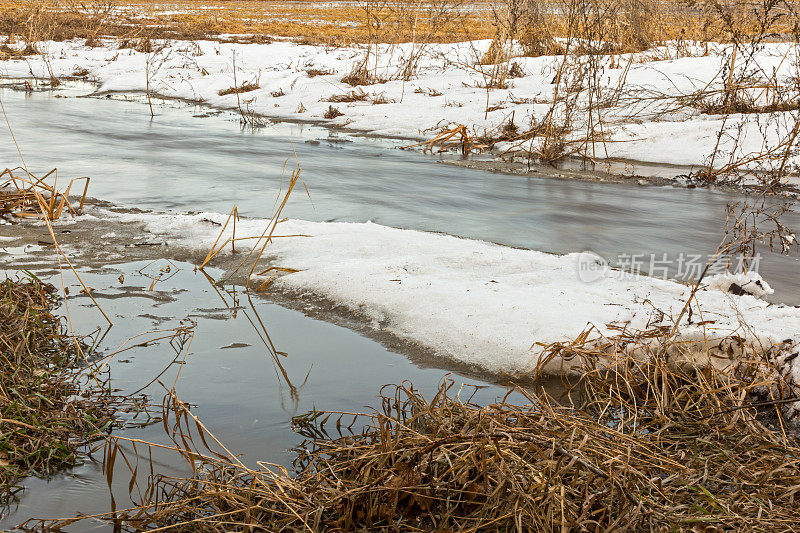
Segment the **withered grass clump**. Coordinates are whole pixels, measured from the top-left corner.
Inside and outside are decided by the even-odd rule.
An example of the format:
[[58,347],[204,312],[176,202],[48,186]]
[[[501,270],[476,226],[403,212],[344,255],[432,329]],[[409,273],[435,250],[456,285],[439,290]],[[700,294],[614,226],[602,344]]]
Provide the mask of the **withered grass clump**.
[[771,113],[780,113],[800,110],[800,101],[796,100],[775,102],[761,105],[756,103],[734,98],[728,99],[722,98],[702,101],[697,106],[701,113],[711,115],[746,114]]
[[344,115],[338,108],[329,105],[329,107],[322,116],[326,119],[331,120]]
[[348,103],[367,100],[369,96],[363,89],[359,88],[356,90],[352,90],[346,93],[342,94],[336,94],[332,95],[322,101],[337,103]]
[[318,76],[324,76],[331,75],[335,73],[335,71],[327,69],[308,68],[305,71],[309,78],[312,78]]
[[258,84],[248,82],[243,84],[239,86],[233,86],[223,90],[218,91],[219,96],[223,96],[231,94],[239,94],[256,90],[260,88]]
[[32,45],[28,44],[22,49],[20,50],[12,48],[7,43],[3,43],[0,47],[0,60],[6,60],[22,58],[38,53]]
[[[314,412],[294,419],[295,428],[307,440],[298,448],[294,473],[261,462],[261,469],[249,469],[230,453],[201,452],[190,434],[201,437],[206,451],[213,437],[173,394],[174,423],[169,425],[173,442],[195,471],[188,479],[151,475],[149,486],[134,493],[149,495],[137,507],[101,517],[130,530],[205,531],[251,530],[262,531],[618,531],[734,530],[798,531],[797,510],[800,505],[800,449],[797,438],[780,429],[780,417],[769,417],[776,405],[752,400],[755,386],[710,369],[685,368],[632,361],[586,373],[573,385],[571,406],[556,404],[551,398],[524,390],[530,405],[515,405],[507,398],[486,407],[473,404],[453,393],[452,382],[445,382],[430,400],[406,383],[381,396],[382,408],[375,413],[358,415]],[[35,526],[59,528],[76,520],[39,522]]]
[[[0,218],[11,216],[18,218],[45,218],[49,220],[55,220],[65,213],[74,215],[83,208],[87,193],[90,179],[85,177],[71,179],[64,190],[57,190],[57,170],[54,169],[40,178],[21,167],[11,169],[7,168],[0,173]],[[73,206],[69,199],[72,186],[77,181],[84,181],[84,187],[78,207]],[[47,183],[47,179],[54,179],[52,184]]]
[[93,440],[112,423],[114,410],[113,401],[108,388],[97,382],[94,386],[82,386],[81,370],[87,346],[68,334],[62,319],[53,315],[51,311],[56,302],[56,288],[33,278],[24,282],[7,279],[0,284],[0,503],[6,503],[19,489],[17,483],[22,477],[33,474],[45,475],[78,462],[80,447]]

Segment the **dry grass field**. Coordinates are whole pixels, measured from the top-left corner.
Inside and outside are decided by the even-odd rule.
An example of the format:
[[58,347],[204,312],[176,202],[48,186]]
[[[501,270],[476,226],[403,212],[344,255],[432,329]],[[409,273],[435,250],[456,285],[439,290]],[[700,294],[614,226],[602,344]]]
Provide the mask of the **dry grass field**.
[[0,14],[3,33],[23,33],[33,20],[41,17],[47,19],[57,38],[94,37],[100,34],[134,38],[143,36],[193,39],[228,34],[246,37],[261,36],[293,37],[316,43],[337,44],[368,41],[373,27],[379,27],[384,39],[399,42],[423,37],[431,40],[448,41],[491,37],[494,32],[489,3],[465,3],[460,0],[447,0],[427,5],[416,2],[365,2],[339,1],[319,3],[304,0],[271,2],[243,1],[176,2],[95,0],[90,2],[42,0],[38,2],[11,0],[0,3]]
[[[574,15],[603,15],[603,33],[623,51],[641,50],[654,43],[670,40],[683,40],[726,42],[734,38],[767,29],[772,39],[781,39],[795,31],[794,17],[761,18],[758,12],[794,12],[795,2],[732,0],[698,2],[694,0],[673,1],[651,0],[433,0],[424,2],[411,0],[362,0],[322,2],[303,0],[260,1],[212,0],[203,1],[119,0],[1,0],[0,5],[0,33],[30,35],[33,26],[48,33],[40,36],[59,40],[74,37],[94,38],[104,35],[132,38],[145,37],[166,37],[194,39],[233,34],[241,39],[262,40],[269,37],[290,37],[309,42],[327,44],[421,42],[451,42],[488,38],[516,38],[529,45],[529,52],[544,54],[555,51],[541,43],[553,38],[580,37],[575,30],[583,24]],[[594,29],[584,24],[584,32]]]

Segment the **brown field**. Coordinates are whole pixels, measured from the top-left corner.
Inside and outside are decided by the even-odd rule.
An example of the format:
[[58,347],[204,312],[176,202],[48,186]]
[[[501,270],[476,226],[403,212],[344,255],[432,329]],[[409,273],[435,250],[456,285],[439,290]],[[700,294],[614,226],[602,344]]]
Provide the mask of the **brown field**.
[[575,35],[576,21],[569,13],[601,15],[604,20],[604,33],[624,51],[642,49],[653,43],[675,39],[706,41],[729,41],[736,38],[732,33],[744,35],[759,31],[765,23],[772,39],[783,38],[794,31],[796,1],[778,2],[772,13],[779,11],[787,16],[762,22],[756,14],[764,9],[763,3],[746,0],[703,1],[617,0],[493,0],[484,1],[434,0],[425,2],[409,0],[336,0],[332,2],[315,2],[304,0],[259,1],[211,0],[206,1],[116,0],[0,0],[0,33],[59,40],[76,37],[94,39],[102,36],[197,39],[232,34],[242,40],[263,40],[269,37],[291,37],[310,42],[334,45],[358,42],[452,42],[473,39],[512,37],[531,42]]
[[[32,18],[45,17],[56,39],[75,37],[91,38],[106,35],[132,38],[143,37],[166,37],[195,39],[223,34],[240,35],[244,38],[255,36],[295,37],[317,43],[338,44],[369,41],[371,32],[369,19],[386,30],[386,40],[406,41],[423,36],[427,39],[448,41],[490,37],[495,33],[488,14],[492,8],[486,3],[465,4],[458,0],[425,7],[416,2],[372,3],[369,7],[360,2],[340,1],[320,3],[302,0],[273,2],[239,1],[177,2],[149,1],[103,1],[78,2],[5,0],[0,3],[0,32],[25,34]],[[427,17],[438,18],[432,31],[427,26]],[[438,14],[447,11],[447,19]],[[381,12],[376,19],[376,9]]]

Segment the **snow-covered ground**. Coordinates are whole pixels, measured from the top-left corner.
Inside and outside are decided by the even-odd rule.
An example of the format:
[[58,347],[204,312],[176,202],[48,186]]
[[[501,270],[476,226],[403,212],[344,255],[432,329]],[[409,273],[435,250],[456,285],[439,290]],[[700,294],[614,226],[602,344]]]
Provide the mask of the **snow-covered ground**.
[[[99,81],[99,91],[151,91],[160,95],[203,101],[217,107],[242,109],[277,118],[321,120],[331,104],[344,114],[326,122],[382,135],[429,140],[441,126],[462,124],[478,133],[495,130],[512,119],[521,132],[548,113],[554,90],[554,74],[563,57],[514,57],[519,77],[509,78],[504,89],[484,89],[492,65],[479,65],[491,42],[483,41],[446,44],[381,45],[376,55],[374,46],[370,51],[369,71],[387,82],[355,88],[341,82],[365,57],[365,47],[324,47],[277,40],[269,44],[242,44],[211,41],[173,41],[149,54],[121,47],[117,40],[105,40],[101,46],[87,48],[82,40],[40,43],[44,55],[0,62],[0,75],[12,77],[58,77],[87,72],[89,78]],[[604,142],[594,145],[594,155],[666,164],[705,165],[718,143],[722,153],[737,146],[735,158],[774,148],[794,125],[797,111],[728,116],[703,114],[684,96],[718,90],[724,82],[723,65],[729,61],[730,49],[722,45],[665,45],[639,54],[608,57],[601,62],[598,81],[605,96],[614,95],[613,104],[602,108]],[[780,90],[790,87],[798,68],[797,53],[792,44],[761,44],[750,67],[757,73],[767,73]],[[419,54],[418,69],[406,82],[399,75],[409,58]],[[581,107],[572,119],[573,138],[585,130],[586,113]],[[329,100],[354,91],[366,93],[361,101],[333,103]],[[220,95],[220,91],[251,82],[259,88],[239,94]],[[766,103],[775,92],[755,89],[754,99]],[[729,160],[724,154],[714,161],[718,166]],[[799,161],[792,155],[789,164]]]
[[[619,327],[634,332],[669,323],[682,311],[691,288],[677,282],[636,275],[619,276],[609,271],[592,269],[592,254],[555,255],[438,234],[392,228],[372,223],[324,223],[290,220],[279,223],[261,266],[300,270],[296,272],[268,271],[261,279],[278,272],[272,286],[291,293],[322,298],[365,320],[375,330],[388,332],[439,355],[498,374],[517,374],[535,370],[546,344],[572,341],[591,325],[596,328],[591,337],[620,335]],[[720,366],[733,362],[739,353],[726,351],[732,336],[766,349],[782,343],[788,348],[800,341],[800,308],[770,304],[752,295],[737,296],[725,290],[734,281],[746,287],[751,280],[761,283],[756,294],[768,294],[772,289],[754,273],[747,277],[715,277],[700,291],[689,315],[683,317],[679,331],[680,339],[694,344],[695,354],[711,350]],[[90,215],[127,224],[143,225],[143,229],[166,240],[170,246],[186,249],[200,262],[216,241],[227,216],[213,213],[191,215],[148,213],[121,214],[94,208]],[[267,224],[265,220],[241,219],[235,232],[238,238],[262,235]],[[542,369],[554,373],[569,369],[571,364],[556,359]],[[783,368],[800,384],[800,359]],[[254,240],[237,241],[238,257],[255,244]],[[216,261],[231,255],[228,245]],[[220,243],[232,234],[229,225]]]

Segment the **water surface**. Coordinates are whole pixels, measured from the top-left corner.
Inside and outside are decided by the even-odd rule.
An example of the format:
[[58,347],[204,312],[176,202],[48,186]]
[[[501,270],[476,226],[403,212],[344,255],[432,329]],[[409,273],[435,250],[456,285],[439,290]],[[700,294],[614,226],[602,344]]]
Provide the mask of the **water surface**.
[[[453,379],[457,387],[464,387],[462,397],[486,404],[505,394],[506,388],[493,381],[451,373],[447,369],[418,364],[378,343],[345,327],[313,319],[257,296],[250,298],[233,284],[221,287],[187,263],[169,262],[172,276],[148,289],[166,261],[129,263],[98,269],[81,269],[82,280],[93,289],[95,297],[115,325],[106,331],[105,321],[89,299],[80,293],[81,286],[69,271],[63,275],[71,296],[58,312],[69,313],[77,332],[90,332],[99,327],[104,355],[126,346],[136,346],[112,357],[110,364],[113,387],[126,395],[142,389],[156,404],[173,384],[180,399],[194,406],[192,410],[221,441],[251,467],[262,460],[290,467],[293,456],[289,449],[301,442],[291,429],[291,417],[316,409],[353,412],[370,412],[383,385],[410,380],[422,392],[431,396],[443,379]],[[11,528],[29,518],[58,518],[111,510],[111,494],[99,462],[90,461],[48,480],[29,478],[20,501],[7,510],[0,509],[0,530]],[[141,428],[114,431],[116,435],[169,445],[161,423]],[[131,476],[120,459],[116,464],[113,493],[117,506],[129,506],[128,485]],[[154,451],[156,469],[167,474],[185,474],[188,470],[177,454]],[[180,326],[194,326],[185,342],[152,341]],[[40,271],[38,275],[60,287],[62,282],[59,274]],[[93,522],[86,522],[69,530],[84,531]],[[142,465],[139,479],[143,482],[150,468]],[[156,405],[154,415],[162,414]]]
[[[268,216],[289,170],[299,161],[312,201],[301,191],[295,194],[285,212],[289,217],[320,221],[371,221],[389,226],[433,231],[556,253],[591,250],[618,264],[634,253],[669,257],[670,275],[675,275],[680,254],[710,254],[722,239],[727,204],[742,200],[740,194],[669,187],[644,187],[498,174],[437,163],[436,157],[396,149],[405,142],[353,137],[316,126],[288,123],[270,124],[262,128],[242,128],[236,114],[173,102],[158,105],[154,120],[140,98],[80,98],[93,90],[87,84],[53,92],[26,93],[0,88],[0,94],[19,145],[29,167],[40,172],[58,167],[61,178],[89,175],[91,196],[144,209],[229,212],[234,204],[244,216]],[[800,279],[797,261],[766,253],[759,269],[779,293],[777,300],[800,305]],[[20,160],[8,131],[0,134],[0,155],[9,167]],[[800,226],[800,216],[787,219],[796,227]]]

